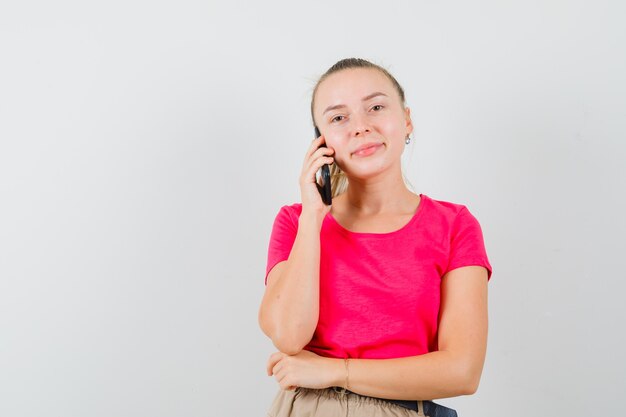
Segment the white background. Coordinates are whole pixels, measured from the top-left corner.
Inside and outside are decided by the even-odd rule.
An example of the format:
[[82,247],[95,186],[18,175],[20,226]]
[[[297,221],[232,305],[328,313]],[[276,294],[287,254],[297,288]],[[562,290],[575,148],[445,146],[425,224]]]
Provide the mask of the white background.
[[626,224],[626,6],[621,1],[349,1],[285,2],[127,1],[36,1],[2,2],[0,15],[0,416],[264,416],[279,386],[264,373],[268,356],[276,350],[257,324],[271,224],[280,206],[299,201],[298,178],[304,154],[313,137],[309,111],[310,92],[318,76],[337,60],[356,55],[389,68],[405,89],[416,127],[414,139],[404,155],[405,170],[416,190],[433,198],[465,204],[480,221],[494,273],[489,285],[490,321],[488,354],[478,393],[439,401],[466,416],[616,415],[624,409],[620,397],[626,389],[624,271]]

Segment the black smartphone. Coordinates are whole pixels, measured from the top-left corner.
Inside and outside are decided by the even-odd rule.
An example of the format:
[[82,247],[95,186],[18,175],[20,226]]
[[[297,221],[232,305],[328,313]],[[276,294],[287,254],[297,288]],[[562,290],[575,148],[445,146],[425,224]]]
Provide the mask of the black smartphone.
[[[316,174],[316,184],[321,196],[323,202],[327,205],[331,205],[332,201],[332,196],[330,176],[330,170],[328,164],[323,164]],[[316,125],[315,128],[315,137],[318,138],[322,135]],[[323,143],[320,147],[327,147]]]

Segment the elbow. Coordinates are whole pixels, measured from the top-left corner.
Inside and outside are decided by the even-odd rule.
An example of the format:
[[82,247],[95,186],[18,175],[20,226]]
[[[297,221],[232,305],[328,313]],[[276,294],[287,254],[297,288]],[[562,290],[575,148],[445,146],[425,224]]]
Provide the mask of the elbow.
[[463,391],[463,395],[472,395],[476,393],[478,389],[480,379],[478,378],[468,378],[468,381],[465,382]]
[[279,351],[292,356],[297,354],[302,351],[308,342],[304,342],[303,340],[299,340],[292,337],[276,337],[272,339],[273,344]]
[[295,355],[304,349],[305,346],[309,343],[313,336],[315,329],[316,322],[305,326],[300,324],[288,323],[280,323],[259,312],[258,322],[261,328],[265,334],[269,337],[276,348],[283,353],[290,355]]
[[449,386],[451,389],[449,396],[473,395],[477,392],[482,372],[483,361],[478,361],[474,358],[468,355],[461,355],[450,353],[449,364]]
[[267,320],[264,314],[263,309],[262,307],[259,309],[257,321],[258,319],[258,324],[263,333],[271,339],[272,338],[273,330],[272,325],[271,327],[271,322]]
[[297,345],[290,344],[286,344],[274,342],[275,347],[281,352],[288,355],[293,356],[297,354],[304,349],[301,347]]
[[459,387],[461,387],[461,395],[472,395],[476,393],[478,389],[480,381],[481,375],[481,369],[477,369],[476,367],[469,366],[471,367],[460,367],[464,370],[460,376],[459,374]]
[[294,337],[295,332],[287,330],[288,331],[282,331],[273,323],[267,320],[264,320],[260,315],[259,324],[264,333],[270,338],[274,346],[280,351],[289,355],[295,355],[301,351],[306,345],[311,338],[310,336],[306,342],[304,337]]

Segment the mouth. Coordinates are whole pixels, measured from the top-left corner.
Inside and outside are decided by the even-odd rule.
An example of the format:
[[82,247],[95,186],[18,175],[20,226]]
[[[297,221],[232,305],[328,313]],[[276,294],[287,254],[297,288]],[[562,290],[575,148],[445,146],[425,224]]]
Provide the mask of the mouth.
[[351,154],[354,156],[360,156],[358,157],[368,156],[376,152],[381,148],[384,147],[382,143],[378,144],[374,144],[365,146],[364,147],[359,149]]

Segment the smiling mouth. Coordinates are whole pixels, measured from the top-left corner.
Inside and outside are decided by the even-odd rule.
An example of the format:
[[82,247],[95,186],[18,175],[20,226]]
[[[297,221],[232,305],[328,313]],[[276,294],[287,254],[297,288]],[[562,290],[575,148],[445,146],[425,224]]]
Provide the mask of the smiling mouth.
[[382,144],[378,144],[376,145],[370,146],[354,152],[353,155],[358,156],[367,156],[375,152],[381,147],[384,145]]

